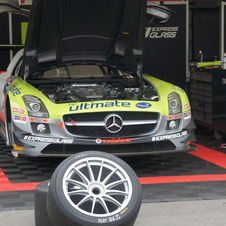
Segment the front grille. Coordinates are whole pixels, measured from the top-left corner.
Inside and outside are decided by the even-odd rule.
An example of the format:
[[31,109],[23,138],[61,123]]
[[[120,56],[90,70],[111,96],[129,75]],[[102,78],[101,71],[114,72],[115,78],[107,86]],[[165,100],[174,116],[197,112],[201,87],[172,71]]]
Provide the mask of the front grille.
[[100,138],[115,137],[124,137],[135,136],[143,134],[150,132],[154,129],[155,125],[151,124],[151,125],[142,125],[125,126],[117,133],[113,133],[113,134],[109,132],[103,127],[97,127],[93,126],[87,127],[89,126],[84,127],[74,126],[68,126],[66,127],[69,133],[76,135],[86,136]]
[[[110,112],[98,112],[96,113],[86,113],[72,114],[64,115],[63,119],[64,119],[65,122],[71,120],[75,120],[73,121],[78,122],[99,121],[103,121],[103,119],[108,115],[112,113]],[[114,112],[114,114],[118,114],[122,119],[123,120],[154,120],[158,119],[158,116],[159,114],[155,112]]]
[[[104,123],[104,119],[108,116],[112,114],[111,112],[99,112],[97,113],[82,113],[76,114],[64,115],[63,119],[65,123],[69,123],[74,122],[74,125],[66,125],[66,128],[69,133],[80,136],[96,138],[106,138],[129,137],[141,135],[146,134],[151,132],[155,129],[158,120],[159,114],[155,112],[113,112],[121,117],[122,121],[125,123],[120,131],[116,133],[112,133],[106,130]],[[79,123],[85,123],[85,126],[79,126]],[[156,120],[156,123],[150,123],[151,120]],[[100,125],[96,127],[95,123],[100,123]],[[142,121],[142,124],[139,124],[139,121]],[[130,122],[127,124],[124,122]],[[144,122],[147,121],[147,123]]]

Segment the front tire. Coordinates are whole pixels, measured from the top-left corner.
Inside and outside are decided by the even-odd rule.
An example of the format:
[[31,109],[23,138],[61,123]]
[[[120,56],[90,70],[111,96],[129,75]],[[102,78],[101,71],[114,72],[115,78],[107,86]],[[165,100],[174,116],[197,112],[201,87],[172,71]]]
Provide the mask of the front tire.
[[142,197],[140,184],[136,175],[132,169],[123,161],[117,157],[110,154],[94,151],[89,151],[74,155],[64,160],[55,170],[50,182],[50,185],[47,197],[47,209],[50,220],[54,226],[82,226],[87,225],[92,226],[100,224],[106,226],[133,226],[140,208]]

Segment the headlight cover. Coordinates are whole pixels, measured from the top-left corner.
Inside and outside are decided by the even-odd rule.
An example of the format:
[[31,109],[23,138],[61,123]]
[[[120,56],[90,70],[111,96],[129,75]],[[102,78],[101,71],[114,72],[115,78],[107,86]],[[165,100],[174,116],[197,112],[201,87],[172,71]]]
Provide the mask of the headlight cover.
[[169,113],[169,115],[172,115],[177,114],[182,112],[182,107],[181,100],[179,94],[175,93],[177,92],[173,92],[169,94],[168,97]]
[[29,116],[35,117],[48,118],[49,118],[49,114],[45,106],[41,100],[37,97],[32,95],[24,95],[23,98],[24,101],[28,111]]

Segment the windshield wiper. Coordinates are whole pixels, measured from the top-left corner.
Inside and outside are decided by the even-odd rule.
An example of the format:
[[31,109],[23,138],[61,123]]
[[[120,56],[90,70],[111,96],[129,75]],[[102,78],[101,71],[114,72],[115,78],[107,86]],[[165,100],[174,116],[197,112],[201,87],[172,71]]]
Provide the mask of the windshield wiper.
[[40,78],[36,78],[30,77],[26,79],[29,80],[42,80],[55,81],[55,79],[47,78],[42,78],[44,77]]

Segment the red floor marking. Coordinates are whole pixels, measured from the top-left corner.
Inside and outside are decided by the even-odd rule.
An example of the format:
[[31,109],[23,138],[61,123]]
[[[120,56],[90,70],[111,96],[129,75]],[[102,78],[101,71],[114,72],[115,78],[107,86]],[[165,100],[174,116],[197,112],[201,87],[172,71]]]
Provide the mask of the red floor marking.
[[[215,174],[211,175],[203,175],[173,176],[153,177],[143,177],[139,178],[141,184],[147,184],[168,183],[185,182],[189,182],[216,181],[226,181],[226,174]],[[219,166],[223,168],[226,168],[226,154],[206,147],[195,143],[197,147],[197,151],[187,152],[190,154]]]
[[140,177],[139,180],[141,184],[153,184],[168,183],[172,183],[191,182],[195,182],[214,181],[226,181],[226,174],[217,174],[213,175],[197,175],[179,176],[171,176],[153,177]]
[[0,167],[0,192],[7,191],[11,191],[28,190],[34,190],[35,188],[40,182],[32,183],[11,183],[4,173]]
[[202,159],[212,163],[219,166],[223,168],[226,168],[226,154],[223,153],[209,148],[198,144],[194,144],[198,147],[198,150],[196,151],[189,152],[189,154],[191,154]]
[[[192,182],[216,181],[226,181],[226,174],[214,174],[212,175],[193,175],[179,176],[145,177],[140,177],[139,180],[141,184],[150,184],[171,183]],[[191,154],[197,157],[212,163],[226,169],[226,154],[220,152],[203,146],[201,145],[195,144],[198,148],[197,152],[196,150],[188,153]],[[4,173],[0,167],[0,192],[3,191],[9,191],[30,190],[34,190],[35,188],[40,182],[34,183],[11,183]]]

